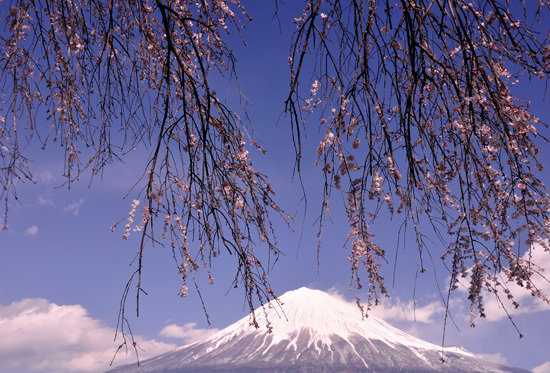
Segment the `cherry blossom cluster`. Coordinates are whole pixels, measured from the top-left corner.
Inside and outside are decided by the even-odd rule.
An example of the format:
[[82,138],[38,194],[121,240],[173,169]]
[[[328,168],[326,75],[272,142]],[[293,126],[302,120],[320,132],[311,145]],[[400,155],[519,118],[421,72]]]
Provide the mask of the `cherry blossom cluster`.
[[[540,296],[532,280],[541,273],[530,270],[535,264],[520,258],[536,241],[548,250],[550,202],[549,191],[536,175],[543,169],[540,145],[545,142],[544,127],[529,111],[529,102],[514,96],[513,86],[521,79],[548,77],[550,46],[546,30],[539,35],[529,28],[532,20],[548,9],[548,3],[521,1],[527,12],[519,14],[507,5],[489,1],[409,2],[310,0],[297,20],[290,58],[291,89],[286,104],[295,129],[294,137],[301,136],[300,126],[320,128],[321,140],[317,148],[317,162],[325,178],[321,228],[329,211],[331,196],[336,191],[344,196],[350,229],[347,244],[352,272],[351,285],[361,289],[360,273],[364,271],[368,278],[368,307],[386,292],[379,268],[387,260],[385,251],[375,244],[376,221],[384,205],[389,216],[402,215],[403,227],[412,227],[411,232],[402,234],[413,238],[419,253],[419,272],[425,272],[424,256],[441,257],[447,269],[449,293],[467,280],[473,326],[475,316],[485,316],[483,295],[486,289],[498,298],[504,290],[504,299],[516,308],[513,294],[507,293],[508,283],[516,283]],[[302,92],[298,83],[306,81],[310,75],[309,90]],[[432,229],[439,242],[427,239],[427,229]],[[506,279],[494,278],[495,272],[507,275]],[[297,148],[297,163],[303,149]]]
[[239,33],[250,18],[238,0],[120,0],[112,1],[88,0],[38,0],[12,2],[5,23],[6,38],[0,40],[0,76],[5,94],[0,99],[0,195],[8,206],[8,197],[15,196],[17,182],[33,178],[22,150],[28,138],[38,137],[44,147],[53,142],[59,142],[65,151],[65,176],[68,184],[88,170],[94,176],[100,174],[105,166],[134,150],[151,153],[142,177],[133,188],[135,195],[128,216],[119,223],[125,227],[121,237],[129,240],[134,235],[138,236],[139,244],[135,261],[138,302],[143,289],[143,254],[150,246],[161,245],[170,247],[182,279],[181,296],[187,295],[190,282],[198,287],[197,272],[204,270],[210,283],[215,280],[210,270],[211,260],[226,251],[235,259],[235,287],[242,286],[253,311],[253,299],[263,303],[273,297],[263,261],[279,254],[271,224],[271,213],[287,218],[274,201],[274,193],[266,178],[252,167],[250,152],[265,152],[248,133],[247,124],[220,99],[216,91],[225,74],[234,75],[234,56],[225,41],[229,32]]

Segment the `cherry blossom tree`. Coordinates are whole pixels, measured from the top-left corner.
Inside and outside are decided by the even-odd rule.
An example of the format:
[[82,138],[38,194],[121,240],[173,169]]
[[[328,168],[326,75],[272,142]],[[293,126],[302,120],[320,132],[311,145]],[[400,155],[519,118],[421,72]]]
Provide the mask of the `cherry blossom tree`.
[[[5,205],[5,226],[10,198],[16,199],[18,181],[34,179],[22,149],[28,141],[37,141],[45,145],[59,141],[65,150],[65,177],[68,185],[88,169],[94,178],[104,167],[143,145],[153,151],[134,190],[136,195],[124,228],[124,240],[133,232],[139,232],[141,239],[136,258],[136,269],[124,293],[120,321],[123,334],[127,322],[124,305],[132,283],[137,284],[137,313],[142,289],[143,252],[149,245],[166,244],[172,249],[182,278],[181,295],[186,296],[195,272],[204,269],[213,282],[208,263],[224,250],[236,258],[235,285],[242,285],[252,310],[254,296],[262,302],[272,296],[265,269],[255,253],[256,247],[265,247],[276,257],[280,252],[275,243],[270,221],[271,212],[288,219],[273,200],[273,192],[265,176],[254,170],[247,148],[258,147],[248,134],[246,126],[236,113],[226,106],[211,87],[210,79],[234,74],[234,56],[222,37],[231,28],[240,30],[241,18],[249,17],[237,1],[231,6],[224,1],[91,1],[13,1],[6,16],[4,36],[2,42],[0,80],[2,84],[0,141],[2,198]],[[48,127],[38,121],[47,113]],[[83,159],[87,148],[93,149],[92,155]]]
[[[540,159],[546,126],[529,113],[529,102],[513,96],[513,85],[520,79],[546,79],[550,70],[549,28],[541,19],[549,15],[549,1],[443,0],[346,0],[307,0],[302,14],[297,14],[289,58],[290,87],[284,110],[292,125],[297,169],[301,172],[303,130],[305,126],[319,128],[318,167],[325,179],[318,233],[322,235],[332,198],[343,198],[350,226],[347,235],[352,275],[350,287],[368,287],[365,312],[388,292],[378,269],[386,259],[386,250],[376,244],[374,223],[384,208],[414,234],[423,273],[425,257],[439,256],[450,272],[446,305],[460,278],[468,280],[472,318],[484,315],[482,291],[487,289],[504,302],[518,306],[507,284],[518,283],[548,303],[548,299],[532,281],[543,269],[520,255],[534,242],[549,250],[550,202],[548,191],[537,175],[545,168]],[[1,41],[0,70],[0,184],[7,225],[9,201],[16,200],[19,182],[34,179],[23,147],[32,140],[45,147],[55,141],[63,145],[66,183],[70,184],[85,172],[97,177],[107,165],[144,146],[152,152],[132,192],[135,198],[127,219],[119,223],[124,238],[137,233],[140,237],[134,274],[127,285],[122,304],[136,284],[138,309],[142,286],[143,252],[153,245],[166,245],[173,251],[182,279],[181,296],[185,296],[198,271],[206,271],[212,282],[209,261],[227,252],[235,258],[235,286],[242,286],[252,311],[256,300],[262,303],[275,297],[257,252],[266,251],[274,262],[279,254],[271,216],[291,224],[292,218],[279,208],[267,178],[253,168],[249,152],[253,148],[266,152],[255,140],[251,123],[238,114],[247,106],[243,97],[240,107],[228,107],[213,87],[213,80],[232,80],[236,75],[234,56],[228,42],[230,32],[239,33],[250,18],[240,0],[13,0],[0,3],[7,9]],[[428,231],[433,231],[444,249],[441,255],[431,251]],[[121,328],[128,323],[121,306]]]
[[[543,134],[547,127],[529,113],[529,102],[513,97],[512,86],[520,79],[546,79],[550,70],[549,28],[540,19],[550,8],[548,1],[518,2],[441,0],[427,1],[331,1],[311,0],[295,22],[297,27],[290,53],[291,88],[285,105],[292,121],[298,166],[302,155],[300,128],[317,120],[322,137],[317,150],[318,163],[325,175],[323,207],[320,218],[320,234],[329,210],[329,202],[336,190],[343,195],[350,225],[349,238],[352,284],[362,288],[361,270],[366,274],[370,307],[387,291],[378,270],[386,257],[385,250],[375,243],[373,225],[382,208],[400,217],[415,237],[420,259],[419,272],[425,271],[423,257],[432,255],[427,231],[433,230],[446,249],[439,255],[451,273],[445,305],[461,277],[468,280],[472,327],[476,316],[484,316],[482,289],[488,289],[504,305],[509,300],[514,308],[519,306],[508,287],[509,283],[521,285],[548,303],[548,299],[531,280],[542,275],[543,268],[519,255],[536,242],[549,251],[550,203],[548,191],[536,175],[545,168],[539,158],[541,145],[547,141]],[[300,84],[308,79],[309,87],[300,90]]]

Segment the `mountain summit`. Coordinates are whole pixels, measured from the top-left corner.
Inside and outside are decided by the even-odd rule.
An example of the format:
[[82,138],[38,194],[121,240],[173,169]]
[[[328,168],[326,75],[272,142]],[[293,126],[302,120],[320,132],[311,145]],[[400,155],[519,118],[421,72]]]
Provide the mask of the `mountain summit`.
[[[274,373],[317,372],[528,372],[521,369],[508,367],[485,360],[459,347],[445,348],[445,362],[441,363],[441,347],[414,337],[373,316],[363,318],[357,306],[338,297],[319,290],[301,288],[287,293],[278,298],[282,306],[273,301],[255,311],[261,328],[257,329],[250,325],[250,318],[246,317],[202,341],[185,346],[176,350],[142,362],[140,367],[135,364],[120,367],[110,372],[157,372],[270,372]],[[270,325],[271,333],[266,326]]]

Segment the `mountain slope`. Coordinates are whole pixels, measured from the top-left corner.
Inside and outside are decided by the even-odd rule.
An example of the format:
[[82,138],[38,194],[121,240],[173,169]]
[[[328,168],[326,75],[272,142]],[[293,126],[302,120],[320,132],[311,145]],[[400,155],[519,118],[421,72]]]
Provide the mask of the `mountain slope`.
[[[250,325],[250,318],[246,317],[202,341],[182,347],[176,350],[145,361],[139,367],[135,364],[118,368],[110,372],[282,372],[477,372],[527,372],[520,369],[507,367],[484,360],[460,348],[445,349],[445,363],[440,363],[441,347],[414,337],[374,317],[362,318],[357,306],[337,297],[318,290],[300,289],[286,293],[279,298],[283,304],[282,308],[274,302],[256,310],[257,319],[262,327],[257,329]],[[272,332],[267,331],[266,325],[271,325]]]

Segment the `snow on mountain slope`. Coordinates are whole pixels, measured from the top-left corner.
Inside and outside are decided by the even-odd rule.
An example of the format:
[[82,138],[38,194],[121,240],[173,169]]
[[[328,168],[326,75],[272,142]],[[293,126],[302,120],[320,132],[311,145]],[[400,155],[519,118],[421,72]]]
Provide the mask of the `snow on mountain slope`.
[[[521,370],[486,361],[461,348],[445,349],[445,363],[441,362],[441,347],[414,337],[374,317],[363,318],[357,306],[338,297],[318,290],[301,288],[286,293],[279,298],[282,305],[272,302],[255,311],[257,320],[261,327],[257,329],[251,325],[250,317],[246,317],[202,341],[182,347],[174,351],[143,362],[139,368],[136,364],[117,368],[111,372],[407,372],[526,372]],[[271,327],[271,333],[266,325]]]
[[[409,335],[379,319],[374,317],[362,318],[358,306],[319,290],[301,288],[297,290],[288,292],[279,298],[283,308],[276,304],[269,304],[264,308],[267,312],[267,320],[271,324],[272,330],[270,341],[271,345],[275,345],[283,341],[287,342],[288,348],[295,347],[299,330],[309,330],[311,334],[310,338],[307,342],[307,346],[325,345],[329,347],[335,334],[344,340],[349,341],[350,336],[359,334],[365,337],[380,340],[390,345],[397,344],[432,349],[439,349],[441,348]],[[209,339],[219,344],[236,336],[253,335],[259,331],[250,326],[250,320],[247,316]],[[256,312],[257,321],[265,330],[266,316],[260,307]]]

